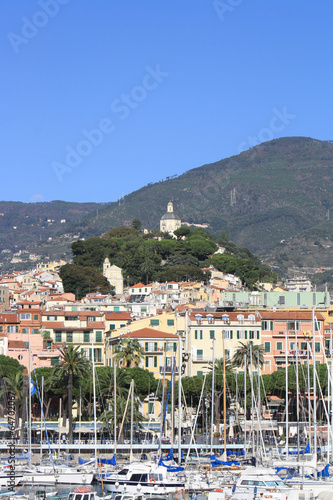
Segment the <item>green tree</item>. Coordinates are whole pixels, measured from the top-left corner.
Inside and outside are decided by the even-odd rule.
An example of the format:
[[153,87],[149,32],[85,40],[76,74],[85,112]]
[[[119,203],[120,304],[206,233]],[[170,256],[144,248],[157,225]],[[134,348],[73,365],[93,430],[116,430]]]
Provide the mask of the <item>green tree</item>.
[[252,340],[251,340],[246,343],[241,341],[239,346],[236,350],[232,359],[232,362],[236,368],[243,368],[245,363],[244,358],[246,358],[247,373],[249,373],[250,366],[251,362],[251,352],[252,354],[252,366],[258,368],[258,360],[259,362],[259,366],[262,367],[264,360],[263,347],[262,345],[254,344]]
[[107,294],[114,294],[113,288],[104,276],[93,269],[94,268],[73,264],[66,264],[61,267],[59,273],[62,280],[65,293],[69,292],[75,294],[76,298],[80,299],[87,294],[99,291],[99,292]]
[[180,240],[185,238],[189,236],[191,232],[190,228],[189,228],[185,226],[181,226],[181,227],[175,230],[174,233],[174,234],[177,238],[177,240]]
[[91,368],[90,362],[83,356],[78,346],[69,345],[64,348],[60,349],[60,363],[54,369],[54,376],[67,384],[68,390],[68,407],[69,429],[69,443],[72,444],[73,440],[72,411],[73,395],[73,383],[74,377],[79,378],[83,378],[88,373]]
[[120,363],[121,367],[128,368],[132,366],[138,366],[138,365],[143,357],[143,351],[141,345],[137,339],[132,339],[128,337],[122,338],[121,337],[117,345],[116,350],[117,353],[115,357],[116,362]]
[[136,219],[134,219],[131,224],[133,228],[137,230],[138,231],[140,231],[142,226],[142,224],[140,220]]

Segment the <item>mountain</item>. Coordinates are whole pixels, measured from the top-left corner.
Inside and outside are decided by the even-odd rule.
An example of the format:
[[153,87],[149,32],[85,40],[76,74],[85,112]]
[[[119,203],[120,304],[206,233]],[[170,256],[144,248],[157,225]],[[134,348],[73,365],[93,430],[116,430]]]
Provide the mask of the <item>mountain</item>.
[[300,137],[289,137],[270,141],[257,146],[238,155],[190,170],[179,176],[146,186],[113,203],[91,207],[87,214],[71,220],[52,234],[55,243],[65,235],[85,237],[102,234],[112,227],[124,224],[130,224],[133,219],[139,219],[147,229],[158,229],[160,216],[166,211],[167,203],[172,199],[175,211],[185,222],[198,224],[207,223],[209,230],[217,234],[222,230],[228,233],[229,239],[239,245],[248,247],[268,263],[279,269],[282,274],[306,272],[312,273],[322,267],[330,267],[333,255],[333,228],[330,211],[333,205],[331,198],[333,179],[333,142]]

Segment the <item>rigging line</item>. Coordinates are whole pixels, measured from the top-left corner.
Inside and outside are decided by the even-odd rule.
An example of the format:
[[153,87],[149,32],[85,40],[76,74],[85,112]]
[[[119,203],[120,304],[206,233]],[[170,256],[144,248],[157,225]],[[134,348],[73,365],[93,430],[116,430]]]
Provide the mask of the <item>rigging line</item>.
[[[55,473],[55,468],[52,455],[52,451],[50,445],[47,429],[44,413],[44,411],[41,402],[41,397],[36,373],[36,369],[34,367],[34,363],[32,358],[33,371],[35,379],[37,392],[38,392],[38,396],[41,408],[41,417],[43,421],[45,428],[45,432],[47,440],[49,452],[50,460],[54,471]],[[29,393],[30,391],[30,380],[29,382]]]
[[276,435],[274,431],[273,421],[271,417],[270,409],[269,408],[267,394],[264,383],[263,377],[261,375],[260,380],[261,378],[261,384],[263,388],[264,396],[265,401],[266,405],[269,415],[269,422],[271,425],[273,433],[275,446],[279,456],[280,456]]
[[[328,426],[330,421],[329,417],[324,399],[324,398],[320,382],[319,377],[317,370],[315,370],[316,378],[317,383],[318,381],[318,385],[320,393],[321,398],[323,402],[323,405],[324,411],[328,424]],[[333,438],[333,431],[331,427],[330,429],[330,433],[332,438]],[[312,360],[313,358],[313,353],[311,349],[310,353],[311,351]],[[314,407],[316,403],[314,400]]]
[[[191,416],[189,411],[188,408],[185,396],[183,385],[181,383],[182,395],[184,400],[186,412],[186,416],[188,417],[189,415]],[[197,456],[199,456],[197,447],[196,442],[194,437],[194,444],[195,450],[197,454]],[[190,423],[190,427],[192,431],[192,426]],[[180,438],[179,436],[178,439]]]
[[191,446],[192,442],[194,438],[194,434],[198,417],[200,410],[201,402],[203,397],[204,389],[205,391],[206,378],[207,376],[209,363],[207,363],[206,370],[202,386],[202,388],[200,396],[194,423],[193,424],[192,432],[191,433],[191,437],[187,454],[185,462],[185,466],[187,462],[190,454]]

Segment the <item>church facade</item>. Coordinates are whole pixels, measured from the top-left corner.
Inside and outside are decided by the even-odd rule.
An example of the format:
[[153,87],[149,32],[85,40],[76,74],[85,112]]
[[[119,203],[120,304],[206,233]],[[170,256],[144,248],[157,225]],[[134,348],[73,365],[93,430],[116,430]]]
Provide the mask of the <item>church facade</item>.
[[173,208],[173,203],[170,201],[167,206],[167,212],[161,217],[160,222],[160,231],[163,232],[168,232],[168,233],[173,235],[174,231],[179,228],[181,227],[181,219],[174,213]]
[[111,285],[115,287],[115,295],[119,295],[123,294],[123,282],[122,269],[115,265],[111,265],[109,259],[105,258],[103,265],[103,274],[107,279]]

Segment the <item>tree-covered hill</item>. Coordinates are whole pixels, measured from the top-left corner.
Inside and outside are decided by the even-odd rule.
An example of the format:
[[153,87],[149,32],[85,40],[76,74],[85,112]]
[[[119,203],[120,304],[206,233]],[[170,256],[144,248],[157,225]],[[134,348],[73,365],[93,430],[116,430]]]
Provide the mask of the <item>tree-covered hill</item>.
[[[169,235],[153,231],[145,235],[133,227],[117,227],[109,231],[101,237],[95,237],[72,243],[72,249],[75,263],[61,267],[60,274],[63,279],[65,291],[75,293],[77,289],[81,290],[83,281],[87,284],[81,295],[87,293],[86,289],[89,283],[90,291],[94,291],[102,286],[101,282],[94,279],[92,270],[102,273],[103,261],[107,256],[111,263],[121,268],[127,285],[132,285],[139,282],[147,283],[151,281],[165,282],[170,281],[208,281],[210,273],[202,270],[212,264],[219,270],[239,276],[244,284],[252,289],[257,281],[267,280],[273,281],[275,277],[268,266],[261,263],[259,259],[246,248],[239,248],[227,240],[227,236],[222,232],[217,240],[214,235],[197,228],[193,230],[181,228],[175,231],[176,240]],[[216,254],[219,244],[224,244],[227,251],[223,254]]]
[[[20,223],[16,231],[7,226],[10,242],[14,232],[18,237],[18,246],[37,237],[46,254],[58,245],[59,249],[65,248],[74,237],[87,238],[101,235],[111,228],[129,224],[134,219],[139,219],[147,230],[158,229],[160,218],[166,210],[167,203],[172,199],[175,212],[187,223],[207,223],[209,230],[217,236],[223,229],[237,245],[247,247],[265,261],[281,270],[285,275],[294,268],[311,274],[321,267],[330,267],[333,257],[333,236],[331,191],[333,186],[333,142],[300,137],[289,137],[266,142],[238,155],[190,170],[179,176],[145,186],[115,202],[102,205],[92,205],[90,210],[76,218],[66,217],[66,225],[54,227],[51,242],[42,237],[46,229],[37,231]],[[69,211],[71,203],[64,209]]]

